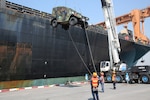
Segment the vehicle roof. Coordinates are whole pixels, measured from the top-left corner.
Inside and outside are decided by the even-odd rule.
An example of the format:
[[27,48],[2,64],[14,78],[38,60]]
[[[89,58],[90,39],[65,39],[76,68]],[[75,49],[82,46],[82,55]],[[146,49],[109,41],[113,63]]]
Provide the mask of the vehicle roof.
[[55,9],[60,9],[65,8],[63,9],[68,9],[72,10],[76,12],[76,11],[70,8],[63,6],[59,6],[52,8]]

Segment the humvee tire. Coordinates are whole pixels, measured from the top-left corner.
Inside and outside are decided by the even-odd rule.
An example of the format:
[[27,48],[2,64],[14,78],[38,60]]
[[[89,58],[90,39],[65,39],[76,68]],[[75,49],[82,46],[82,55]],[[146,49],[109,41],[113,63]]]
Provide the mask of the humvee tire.
[[78,19],[75,17],[71,17],[69,20],[69,24],[72,26],[77,24],[78,23]]
[[57,25],[58,24],[56,19],[54,19],[54,21],[53,19],[51,23],[53,27],[56,27]]

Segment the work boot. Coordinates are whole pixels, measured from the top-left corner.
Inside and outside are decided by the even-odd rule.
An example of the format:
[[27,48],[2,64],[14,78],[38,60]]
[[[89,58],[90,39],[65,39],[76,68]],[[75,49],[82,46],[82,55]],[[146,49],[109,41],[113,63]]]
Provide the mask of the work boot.
[[116,87],[113,88],[116,89]]

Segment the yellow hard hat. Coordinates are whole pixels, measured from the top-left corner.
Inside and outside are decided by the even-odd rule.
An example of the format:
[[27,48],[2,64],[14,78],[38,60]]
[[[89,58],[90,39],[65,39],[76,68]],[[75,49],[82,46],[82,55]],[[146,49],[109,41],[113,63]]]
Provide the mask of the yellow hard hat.
[[97,73],[95,72],[93,72],[93,77],[97,77]]

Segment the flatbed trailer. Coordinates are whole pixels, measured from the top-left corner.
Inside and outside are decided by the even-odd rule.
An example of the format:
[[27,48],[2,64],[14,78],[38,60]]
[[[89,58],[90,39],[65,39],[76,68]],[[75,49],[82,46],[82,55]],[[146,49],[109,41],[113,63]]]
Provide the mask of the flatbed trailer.
[[130,81],[128,82],[132,83],[134,82],[137,83],[147,83],[145,84],[150,83],[150,65],[143,65],[141,66],[134,66],[128,69],[130,70],[128,70]]

